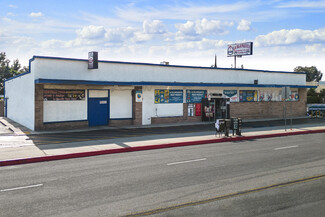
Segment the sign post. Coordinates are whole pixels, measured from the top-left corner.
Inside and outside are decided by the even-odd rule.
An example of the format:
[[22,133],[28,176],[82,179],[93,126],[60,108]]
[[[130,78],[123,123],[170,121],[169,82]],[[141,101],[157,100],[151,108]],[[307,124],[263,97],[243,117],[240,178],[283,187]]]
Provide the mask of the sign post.
[[239,57],[239,58],[245,55],[252,55],[253,53],[253,42],[246,42],[244,43],[232,44],[228,45],[227,54],[228,57],[234,57],[234,68],[236,68],[236,58]]

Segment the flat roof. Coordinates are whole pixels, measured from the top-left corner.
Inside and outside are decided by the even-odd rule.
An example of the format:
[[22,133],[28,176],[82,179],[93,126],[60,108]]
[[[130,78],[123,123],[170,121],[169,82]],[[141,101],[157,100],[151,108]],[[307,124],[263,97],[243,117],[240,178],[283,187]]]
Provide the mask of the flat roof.
[[[218,69],[223,70],[227,70],[246,71],[260,72],[273,73],[280,73],[299,74],[306,74],[306,72],[298,72],[280,71],[260,70],[255,69],[251,69],[231,68],[224,68],[216,67],[218,68],[212,67],[194,66],[174,65],[157,64],[153,63],[130,62],[114,61],[113,61],[100,60],[97,62],[102,63],[109,63],[120,64],[139,65],[150,66],[169,67],[189,68],[198,69],[207,69],[214,70]],[[74,61],[84,61],[88,62],[88,59],[68,58],[61,57],[41,56],[33,56],[33,58],[29,61],[32,61],[37,58],[42,59],[65,60]]]

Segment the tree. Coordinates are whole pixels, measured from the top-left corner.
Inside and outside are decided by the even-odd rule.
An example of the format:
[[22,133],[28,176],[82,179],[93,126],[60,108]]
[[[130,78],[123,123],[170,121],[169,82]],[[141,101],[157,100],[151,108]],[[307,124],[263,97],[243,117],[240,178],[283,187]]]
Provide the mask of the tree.
[[315,90],[315,88],[311,88],[307,91],[307,95],[310,96],[317,96],[318,95]]
[[319,96],[323,104],[325,101],[325,89],[322,89],[319,94]]
[[295,68],[294,67],[294,72],[303,72],[307,73],[306,76],[306,81],[308,82],[315,81],[319,82],[322,78],[322,75],[324,75],[320,72],[322,71],[316,70],[318,69],[314,66],[309,67],[305,66],[306,67],[298,66]]
[[20,64],[18,59],[14,60],[12,65],[11,66],[9,65],[10,61],[10,60],[6,58],[6,53],[4,52],[0,52],[0,94],[1,96],[4,92],[4,83],[3,85],[4,80],[25,72],[28,72],[28,67],[25,67],[21,68],[21,64]]

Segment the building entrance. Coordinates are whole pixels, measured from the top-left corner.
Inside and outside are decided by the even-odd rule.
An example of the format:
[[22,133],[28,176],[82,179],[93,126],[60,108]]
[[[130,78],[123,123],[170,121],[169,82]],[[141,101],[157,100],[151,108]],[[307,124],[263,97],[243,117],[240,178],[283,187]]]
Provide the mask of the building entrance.
[[220,96],[212,96],[210,100],[206,99],[202,99],[203,112],[202,113],[202,121],[211,121],[215,122],[216,119],[229,119],[230,117],[230,106],[229,99],[227,98],[222,97],[222,95]]
[[93,126],[108,125],[109,121],[109,90],[89,90],[88,93],[88,122],[89,126]]

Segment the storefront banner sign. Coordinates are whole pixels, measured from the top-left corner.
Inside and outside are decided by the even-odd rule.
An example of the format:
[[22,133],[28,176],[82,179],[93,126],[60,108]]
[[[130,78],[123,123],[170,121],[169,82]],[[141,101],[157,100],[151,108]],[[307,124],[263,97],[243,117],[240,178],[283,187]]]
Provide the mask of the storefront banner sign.
[[229,98],[230,98],[230,102],[237,102],[238,100],[237,90],[225,90],[224,89],[223,94]]
[[155,103],[183,103],[183,90],[167,90],[169,89],[163,90],[157,90],[156,88],[155,93]]
[[43,92],[43,97],[44,101],[68,101],[81,100],[85,100],[85,90],[65,90],[49,89],[45,89]]
[[189,103],[201,103],[201,100],[205,98],[207,98],[207,91],[205,90],[186,90],[186,102]]
[[240,102],[252,102],[257,101],[257,91],[253,90],[240,90],[239,94],[240,96],[239,95],[240,99]]
[[170,90],[169,93],[169,103],[183,103],[183,90]]

